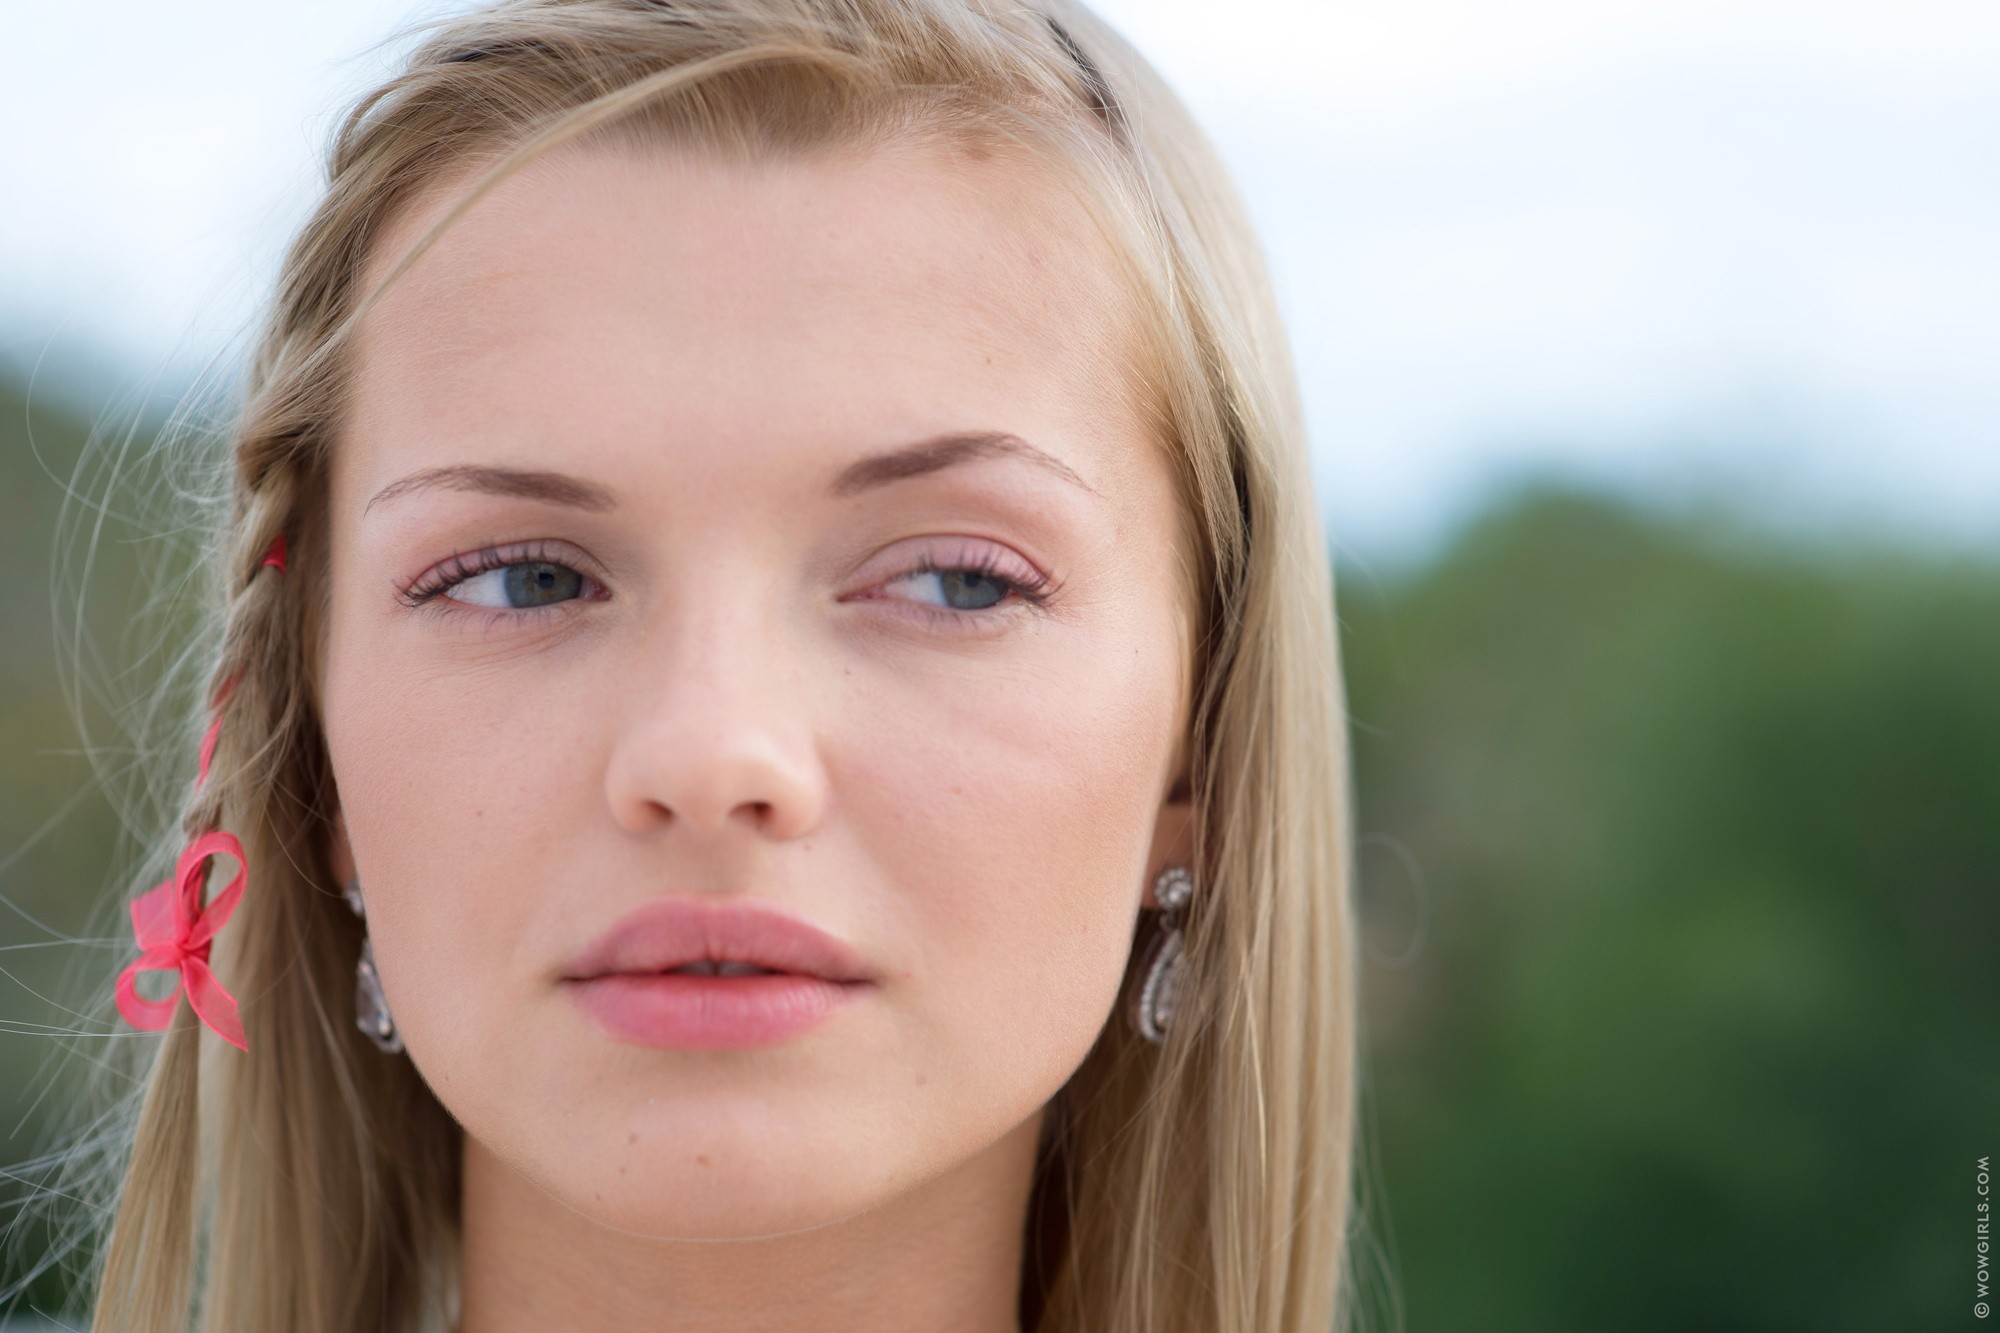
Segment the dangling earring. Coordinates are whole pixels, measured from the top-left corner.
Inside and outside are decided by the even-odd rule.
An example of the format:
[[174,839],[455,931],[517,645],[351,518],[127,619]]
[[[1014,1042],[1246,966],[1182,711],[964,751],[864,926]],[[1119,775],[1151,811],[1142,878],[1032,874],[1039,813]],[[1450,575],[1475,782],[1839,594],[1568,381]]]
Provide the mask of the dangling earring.
[[1176,993],[1185,972],[1185,946],[1181,927],[1183,911],[1193,896],[1194,882],[1188,867],[1175,866],[1166,868],[1155,882],[1154,895],[1161,907],[1160,928],[1147,947],[1138,970],[1139,983],[1130,1000],[1129,1021],[1143,1039],[1154,1044],[1161,1043],[1172,1020]]
[[[396,1030],[379,978],[372,952],[372,942],[365,933],[357,969],[356,1004],[357,1025],[379,1049],[388,1054],[399,1053],[405,1048]],[[344,884],[343,891],[346,901],[357,917],[366,917],[358,876]]]

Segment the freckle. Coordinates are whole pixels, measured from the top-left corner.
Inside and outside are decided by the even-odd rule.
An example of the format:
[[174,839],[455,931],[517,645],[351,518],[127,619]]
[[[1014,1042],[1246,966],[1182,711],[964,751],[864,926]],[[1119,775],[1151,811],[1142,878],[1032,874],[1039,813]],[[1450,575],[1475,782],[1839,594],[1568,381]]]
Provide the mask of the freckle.
[[705,1168],[711,1166],[710,1158],[706,1155],[698,1155],[696,1159],[698,1165]]

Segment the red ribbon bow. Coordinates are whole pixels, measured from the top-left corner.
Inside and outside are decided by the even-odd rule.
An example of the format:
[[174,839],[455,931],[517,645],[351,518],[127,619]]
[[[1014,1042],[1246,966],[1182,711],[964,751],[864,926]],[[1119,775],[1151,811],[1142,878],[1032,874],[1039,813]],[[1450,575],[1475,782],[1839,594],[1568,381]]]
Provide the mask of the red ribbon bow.
[[[183,987],[195,1013],[226,1041],[248,1051],[236,1003],[207,966],[212,938],[234,910],[247,880],[247,863],[240,841],[232,834],[217,829],[192,840],[180,854],[174,875],[132,901],[131,912],[135,936],[143,952],[118,975],[115,991],[118,1010],[136,1028],[157,1031],[168,1027]],[[222,891],[204,906],[200,903],[208,859],[225,854],[238,861],[238,871]],[[135,977],[142,970],[178,971],[174,989],[162,1000],[148,1001],[137,992]]]

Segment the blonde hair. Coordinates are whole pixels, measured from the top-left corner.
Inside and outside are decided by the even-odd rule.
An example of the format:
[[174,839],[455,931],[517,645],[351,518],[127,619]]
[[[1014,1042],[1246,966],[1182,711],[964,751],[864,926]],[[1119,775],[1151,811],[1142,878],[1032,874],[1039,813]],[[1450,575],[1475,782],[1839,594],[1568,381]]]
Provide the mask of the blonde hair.
[[[1198,625],[1189,752],[1199,890],[1187,925],[1189,973],[1166,1044],[1152,1048],[1114,1020],[1058,1098],[1035,1183],[1022,1285],[1023,1327],[1054,1333],[1321,1333],[1345,1321],[1357,1045],[1349,765],[1328,556],[1312,492],[1286,345],[1254,239],[1219,163],[1179,102],[1129,45],[1066,0],[531,0],[510,0],[434,24],[402,70],[355,105],[332,144],[327,191],[289,251],[231,432],[226,521],[210,554],[224,587],[211,633],[213,681],[235,675],[209,780],[183,805],[182,832],[224,826],[243,839],[253,871],[246,895],[216,944],[215,969],[241,1001],[248,1054],[203,1039],[186,1005],[153,1051],[95,1288],[98,1333],[182,1331],[196,1312],[206,1333],[353,1333],[430,1328],[454,1317],[460,1131],[406,1059],[386,1059],[356,1030],[351,1009],[360,932],[325,869],[329,780],[313,676],[327,595],[326,475],[341,419],[351,331],[366,305],[482,193],[533,157],[581,137],[664,136],[710,149],[769,153],[913,134],[1025,144],[1065,167],[1113,241],[1150,323],[1148,397],[1179,482]],[[360,287],[376,238],[418,199],[479,167],[485,175],[370,293]],[[281,531],[291,548],[287,574],[264,572],[258,558]]]

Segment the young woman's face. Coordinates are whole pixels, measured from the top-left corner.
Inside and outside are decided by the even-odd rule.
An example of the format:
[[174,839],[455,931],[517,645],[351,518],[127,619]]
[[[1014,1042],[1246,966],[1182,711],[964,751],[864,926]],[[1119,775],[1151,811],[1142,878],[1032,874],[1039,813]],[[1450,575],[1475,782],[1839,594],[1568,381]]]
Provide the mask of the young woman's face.
[[[1185,851],[1189,813],[1180,793],[1190,637],[1170,466],[1122,378],[1133,343],[1108,253],[1063,190],[1023,164],[916,147],[752,163],[594,148],[542,160],[474,208],[368,315],[332,476],[332,591],[321,700],[340,806],[334,873],[360,875],[379,972],[411,1060],[468,1134],[468,1151],[610,1226],[662,1237],[760,1236],[841,1219],[1032,1141],[1040,1113],[1112,1018],[1147,885]],[[400,221],[373,253],[371,278],[444,210],[438,196]]]

